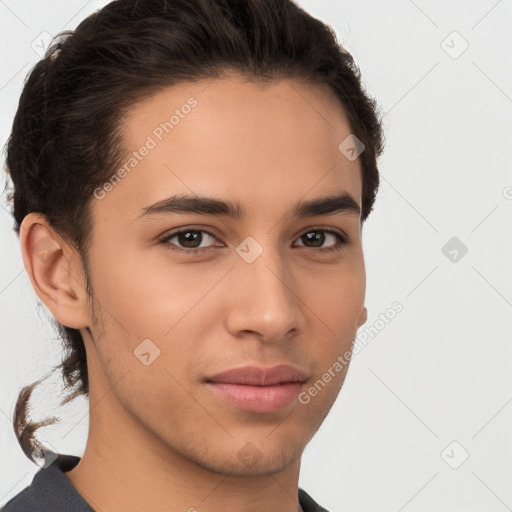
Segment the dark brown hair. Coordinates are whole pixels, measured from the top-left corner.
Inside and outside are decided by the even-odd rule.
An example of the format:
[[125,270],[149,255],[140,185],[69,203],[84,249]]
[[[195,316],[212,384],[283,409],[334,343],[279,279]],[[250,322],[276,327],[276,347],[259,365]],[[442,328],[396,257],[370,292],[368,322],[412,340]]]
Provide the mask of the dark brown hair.
[[[73,31],[65,31],[57,36],[41,61],[36,64],[27,77],[7,145],[7,171],[13,181],[13,213],[17,235],[23,218],[31,212],[41,212],[47,219],[51,226],[78,250],[85,270],[89,297],[93,292],[87,269],[87,252],[91,237],[90,205],[94,189],[106,182],[120,164],[124,149],[122,143],[122,120],[129,107],[164,88],[182,82],[218,77],[230,69],[249,80],[261,82],[288,78],[307,83],[327,85],[345,108],[353,132],[366,146],[360,157],[362,168],[362,223],[372,210],[379,184],[377,160],[383,149],[383,135],[375,101],[369,97],[362,86],[360,73],[351,56],[338,42],[332,28],[308,14],[291,0],[115,0],[88,17]],[[62,363],[55,368],[61,370],[68,396],[61,401],[63,405],[79,395],[88,396],[88,379],[85,347],[80,332],[56,322],[66,352]],[[56,417],[40,422],[27,422],[27,409],[31,394],[38,381],[22,389],[15,406],[14,429],[24,453],[33,461],[33,451],[41,449],[34,434],[36,428],[53,423]]]

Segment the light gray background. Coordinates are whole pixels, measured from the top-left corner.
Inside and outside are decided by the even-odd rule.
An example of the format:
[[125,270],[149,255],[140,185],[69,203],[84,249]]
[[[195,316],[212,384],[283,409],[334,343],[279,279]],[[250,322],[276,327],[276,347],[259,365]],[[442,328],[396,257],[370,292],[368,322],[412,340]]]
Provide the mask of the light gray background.
[[[339,399],[304,454],[300,484],[329,511],[504,511],[512,508],[512,379],[510,374],[512,322],[512,175],[511,171],[512,123],[512,1],[365,1],[303,0],[298,3],[315,16],[329,23],[361,67],[365,84],[385,112],[386,150],[380,161],[382,183],[377,203],[363,230],[366,262],[368,322],[360,331],[375,324],[379,316],[398,300],[405,309],[375,335],[353,360]],[[1,325],[0,422],[0,505],[28,484],[38,467],[27,460],[15,440],[11,422],[15,400],[20,387],[42,376],[61,360],[61,346],[51,328],[44,308],[36,308],[36,299],[23,266],[18,242],[3,200],[0,216],[2,258],[0,282]],[[106,1],[43,3],[8,0],[0,2],[0,31],[2,58],[0,92],[3,109],[0,121],[0,143],[6,142],[25,75],[40,57],[31,46],[41,32],[55,33],[74,28],[88,14],[105,5]],[[57,409],[56,397],[60,389],[57,377],[35,395],[39,414],[63,417],[60,425],[39,430],[38,436],[60,452],[82,455],[87,435],[87,403],[80,399],[65,409]],[[454,236],[469,249],[463,257],[460,252],[445,255],[441,249]]]

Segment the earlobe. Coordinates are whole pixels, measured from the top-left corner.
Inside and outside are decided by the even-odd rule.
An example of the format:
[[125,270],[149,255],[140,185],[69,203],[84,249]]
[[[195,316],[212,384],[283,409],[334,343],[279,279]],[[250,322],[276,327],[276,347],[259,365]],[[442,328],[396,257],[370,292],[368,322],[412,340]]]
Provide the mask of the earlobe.
[[87,313],[87,298],[82,273],[76,263],[79,259],[75,249],[60,236],[56,232],[43,215],[38,213],[31,213],[24,218],[20,228],[20,239],[23,262],[35,292],[41,300],[47,307],[58,322],[65,326],[77,329],[88,326]]
[[364,307],[359,320],[359,327],[366,323],[368,317],[367,313],[367,309],[368,308]]

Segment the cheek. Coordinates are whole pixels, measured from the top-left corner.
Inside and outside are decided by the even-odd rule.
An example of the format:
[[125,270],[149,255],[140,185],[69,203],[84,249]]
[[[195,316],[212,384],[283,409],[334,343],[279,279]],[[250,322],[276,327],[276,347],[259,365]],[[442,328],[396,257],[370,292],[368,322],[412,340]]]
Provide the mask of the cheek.
[[[97,301],[102,307],[103,317],[107,316],[114,329],[123,329],[138,338],[164,337],[183,318],[195,312],[202,299],[220,278],[226,269],[211,268],[207,271],[201,271],[200,266],[172,264],[162,257],[154,258],[149,251],[137,253],[134,249],[124,251],[120,251],[115,255],[106,251],[95,255],[97,262],[93,277],[93,282]],[[201,308],[202,315],[206,312]]]
[[302,272],[301,278],[296,280],[300,287],[300,296],[315,315],[335,332],[351,331],[358,323],[364,305],[366,282],[364,260],[359,258],[348,260],[337,266],[320,267],[309,272]]
[[[350,361],[350,355],[346,359],[345,354],[350,351],[358,330],[361,316],[364,307],[365,289],[366,284],[364,262],[360,259],[340,266],[321,275],[305,274],[301,286],[301,297],[304,297],[304,310],[309,319],[306,338],[314,339],[314,343],[308,344],[305,348],[309,355],[309,359],[316,361],[315,372],[318,378],[330,370],[335,376],[327,387],[330,389],[313,401],[317,403],[327,403],[335,396],[342,384]],[[339,368],[339,356],[344,360],[343,368]],[[328,379],[332,378],[327,374]]]
[[[129,390],[135,393],[150,389],[156,389],[165,382],[162,392],[179,399],[172,391],[173,378],[185,383],[189,378],[198,354],[203,352],[206,338],[203,333],[219,318],[219,297],[213,289],[225,272],[225,268],[213,268],[207,272],[200,272],[191,265],[182,268],[162,262],[151,262],[144,258],[120,257],[106,265],[97,265],[93,280],[96,302],[101,305],[98,312],[100,322],[96,334],[101,337],[99,350],[101,359],[108,366],[112,382],[129,370],[132,379],[136,378],[143,386],[142,390]],[[161,377],[155,378],[154,372],[162,373]],[[144,359],[151,364],[145,367]],[[101,261],[108,261],[104,256]]]
[[308,343],[304,350],[308,352],[308,360],[315,361],[314,370],[314,377],[299,398],[306,415],[314,421],[325,417],[336,399],[345,380],[352,356],[351,349],[356,336],[362,311],[364,307],[365,287],[365,279],[364,266],[358,264],[351,267],[350,271],[331,273],[330,279],[318,280],[315,287],[311,278],[304,284],[308,293],[304,295],[308,310],[310,338],[314,343]]

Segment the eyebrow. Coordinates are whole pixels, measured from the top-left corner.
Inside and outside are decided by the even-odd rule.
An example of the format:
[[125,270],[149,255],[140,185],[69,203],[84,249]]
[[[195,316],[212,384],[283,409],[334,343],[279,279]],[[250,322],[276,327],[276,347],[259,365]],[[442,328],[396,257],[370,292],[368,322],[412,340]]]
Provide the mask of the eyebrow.
[[[241,219],[245,217],[246,213],[242,205],[238,202],[225,201],[213,198],[188,195],[175,195],[143,208],[135,220],[157,214],[190,214],[220,216],[225,216],[236,219]],[[300,218],[322,215],[332,215],[338,213],[346,213],[361,216],[361,208],[352,195],[347,192],[342,192],[338,194],[322,197],[307,201],[298,201],[291,210],[291,217]]]

